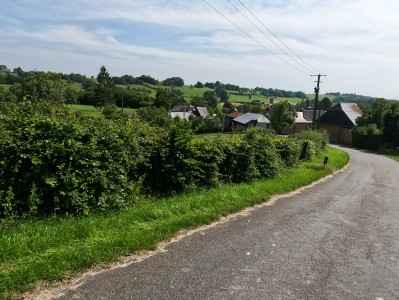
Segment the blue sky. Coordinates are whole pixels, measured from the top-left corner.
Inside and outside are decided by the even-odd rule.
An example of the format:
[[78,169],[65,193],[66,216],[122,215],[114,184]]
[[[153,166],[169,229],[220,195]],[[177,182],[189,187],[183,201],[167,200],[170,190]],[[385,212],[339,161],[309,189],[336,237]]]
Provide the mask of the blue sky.
[[[320,92],[348,92],[391,99],[399,95],[397,72],[399,68],[399,19],[396,14],[399,9],[399,2],[392,0],[328,0],[265,0],[240,0],[262,23],[258,22],[241,4],[239,0],[206,0],[236,25],[233,25],[202,0],[184,1],[89,0],[0,0],[0,63],[12,68],[20,66],[25,70],[38,70],[68,73],[79,73],[95,77],[103,64],[113,76],[129,75],[138,76],[145,74],[160,80],[179,75],[188,84],[219,81],[251,88],[257,87],[274,88],[312,93],[315,84],[310,75],[319,73],[327,75]],[[286,49],[285,44],[305,61],[305,65]],[[281,44],[265,28],[265,24],[285,45]],[[252,25],[231,3],[249,18],[261,31]]]

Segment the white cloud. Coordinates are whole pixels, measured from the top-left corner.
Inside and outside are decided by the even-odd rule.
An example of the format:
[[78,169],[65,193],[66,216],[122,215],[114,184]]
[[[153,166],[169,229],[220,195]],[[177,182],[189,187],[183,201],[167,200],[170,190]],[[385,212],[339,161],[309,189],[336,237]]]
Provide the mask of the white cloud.
[[[202,1],[164,0],[132,1],[125,0],[109,1],[72,0],[68,1],[32,0],[28,1],[17,0],[4,2],[0,16],[0,36],[2,43],[0,58],[7,61],[7,56],[19,57],[39,69],[91,73],[104,63],[115,75],[132,72],[136,75],[147,74],[162,78],[170,75],[181,76],[188,82],[219,80],[251,87],[263,86],[311,92],[313,83],[308,77],[275,57],[244,34]],[[318,0],[247,0],[240,0],[249,8],[285,43],[300,56],[322,73],[328,75],[328,82],[322,87],[329,91],[353,92],[379,96],[392,97],[398,94],[394,80],[399,63],[396,53],[399,45],[399,21],[396,14],[399,8],[399,2],[388,0],[378,2],[370,0]],[[266,47],[286,60],[291,59],[262,35],[225,0],[206,0],[241,28],[250,34]],[[245,12],[238,0],[232,0],[234,4]],[[385,74],[385,79],[380,79],[380,74]],[[246,14],[255,22],[251,14]]]

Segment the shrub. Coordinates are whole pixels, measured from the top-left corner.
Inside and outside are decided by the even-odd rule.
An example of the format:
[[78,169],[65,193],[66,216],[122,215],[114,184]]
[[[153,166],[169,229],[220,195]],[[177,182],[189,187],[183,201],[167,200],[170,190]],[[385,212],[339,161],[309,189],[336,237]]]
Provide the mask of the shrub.
[[221,175],[219,171],[219,166],[223,158],[223,154],[221,149],[218,145],[217,140],[199,140],[194,143],[196,149],[195,154],[195,160],[198,161],[197,167],[193,177],[195,184],[200,187],[213,187],[219,184]]
[[60,108],[47,107],[46,112],[29,103],[22,103],[7,115],[0,115],[0,217],[19,216],[40,216],[54,214],[88,215],[94,210],[101,210],[125,207],[138,191],[140,180],[138,169],[145,159],[142,148],[135,137],[138,131],[133,121],[110,122],[101,118],[94,119],[90,118],[80,119]]
[[352,130],[353,140],[353,146],[366,149],[370,149],[377,150],[381,146],[382,138],[381,131],[378,129],[376,124],[369,124],[369,125],[362,127],[356,127]]
[[312,160],[313,158],[317,153],[317,148],[316,143],[310,140],[303,140],[302,142],[300,155],[300,159],[303,160]]
[[311,141],[315,144],[315,148],[316,154],[320,154],[323,151],[325,151],[329,141],[328,133],[324,130],[314,131],[316,130],[306,130],[298,133],[296,133],[290,136],[291,138],[295,138],[300,140]]
[[199,164],[196,158],[197,150],[194,145],[192,132],[186,127],[190,125],[182,120],[176,120],[176,122],[166,129],[158,129],[161,135],[158,140],[154,143],[149,155],[149,163],[144,171],[145,177],[145,184],[149,193],[162,194],[172,194],[176,192],[181,192],[189,188],[195,184],[194,177]]
[[275,142],[276,148],[279,154],[285,165],[285,166],[289,168],[293,166],[299,161],[301,152],[301,144],[297,141],[299,140],[283,138],[279,138],[275,140]]
[[221,175],[221,181],[228,183],[234,183],[249,182],[258,177],[258,171],[255,165],[255,161],[254,152],[252,148],[243,138],[242,134],[232,134],[234,135],[222,136],[218,139],[218,144],[222,152],[223,158],[219,166],[219,171]]
[[254,127],[249,129],[245,133],[245,139],[252,151],[253,152],[255,168],[256,168],[257,172],[255,179],[272,178],[280,174],[280,173],[284,167],[283,161],[276,147],[276,142],[282,139],[268,133],[262,129],[258,127]]

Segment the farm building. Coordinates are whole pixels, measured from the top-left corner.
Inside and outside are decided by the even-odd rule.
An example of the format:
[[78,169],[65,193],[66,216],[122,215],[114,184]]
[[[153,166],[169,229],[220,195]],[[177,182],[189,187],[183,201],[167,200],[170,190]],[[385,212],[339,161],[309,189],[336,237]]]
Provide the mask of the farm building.
[[339,103],[333,107],[320,117],[319,124],[319,128],[323,128],[326,129],[330,136],[330,141],[333,142],[348,145],[352,144],[352,130],[356,124],[356,119],[362,115],[362,111],[359,106],[355,103]]
[[231,112],[233,113],[226,114],[224,124],[224,130],[227,131],[231,131],[233,124],[233,120],[238,117],[239,117],[244,114],[238,112]]
[[270,128],[270,121],[262,114],[246,113],[234,119],[233,118],[233,123],[237,130],[244,130],[250,127],[257,126],[263,128]]
[[305,130],[310,129],[312,126],[312,120],[309,120],[305,119],[303,112],[297,112],[297,117],[295,118],[295,122],[293,126],[293,133],[296,133]]
[[195,107],[191,105],[185,104],[179,104],[174,106],[171,110],[170,115],[173,118],[177,118],[184,119],[188,121],[190,117],[191,116],[195,116],[204,118],[209,117],[209,113],[206,107]]

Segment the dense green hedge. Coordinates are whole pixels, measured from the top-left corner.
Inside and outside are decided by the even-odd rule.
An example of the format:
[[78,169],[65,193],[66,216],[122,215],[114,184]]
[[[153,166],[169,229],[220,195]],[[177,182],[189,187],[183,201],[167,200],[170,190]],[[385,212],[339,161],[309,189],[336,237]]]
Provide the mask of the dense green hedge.
[[133,122],[111,122],[100,118],[79,120],[71,114],[61,109],[55,109],[51,112],[42,112],[28,102],[0,116],[0,216],[31,216],[55,214],[88,214],[93,210],[125,207],[138,194],[140,178],[138,168],[145,160],[144,153],[139,143],[138,131]]
[[299,141],[301,149],[300,150],[299,159],[304,160],[311,160],[314,156],[319,154],[325,150],[328,144],[329,138],[327,132],[322,130],[318,131],[306,130],[292,135],[289,137]]
[[135,201],[139,194],[162,195],[184,192],[198,188],[215,186],[221,183],[240,183],[278,176],[284,168],[291,167],[300,159],[310,159],[325,146],[323,133],[304,133],[294,139],[287,139],[268,134],[258,128],[252,128],[243,133],[223,135],[209,139],[195,139],[186,122],[174,120],[169,127],[155,127],[133,118],[125,118],[118,120],[107,120],[103,118],[80,118],[62,108],[47,106],[25,102],[0,113],[0,218],[16,216],[46,216],[54,214],[88,215],[94,211],[123,208]]
[[382,144],[383,139],[382,132],[378,129],[376,124],[369,124],[369,125],[362,127],[358,127],[354,128],[352,132],[353,138],[353,146],[366,149],[370,149],[375,150],[379,149]]

